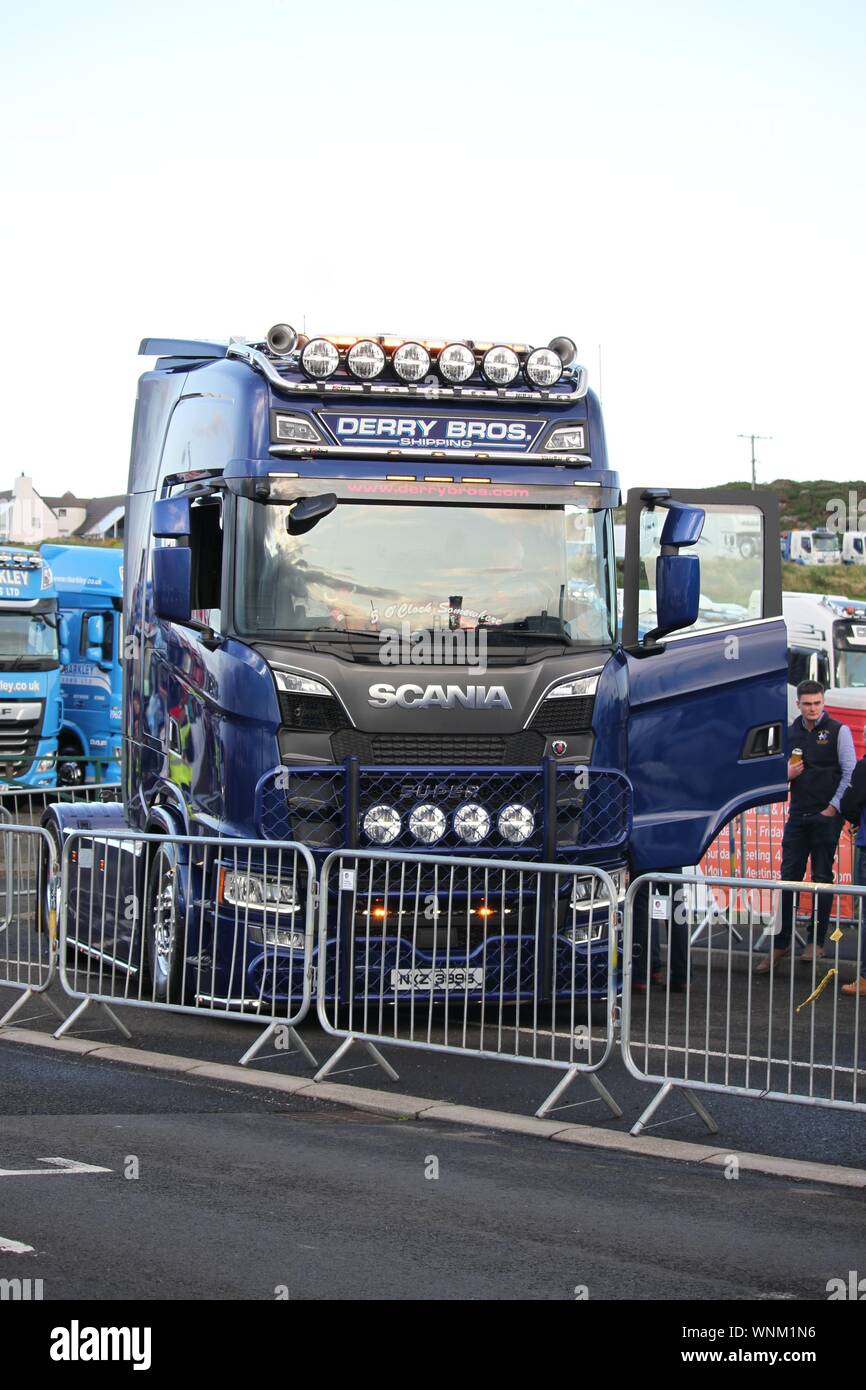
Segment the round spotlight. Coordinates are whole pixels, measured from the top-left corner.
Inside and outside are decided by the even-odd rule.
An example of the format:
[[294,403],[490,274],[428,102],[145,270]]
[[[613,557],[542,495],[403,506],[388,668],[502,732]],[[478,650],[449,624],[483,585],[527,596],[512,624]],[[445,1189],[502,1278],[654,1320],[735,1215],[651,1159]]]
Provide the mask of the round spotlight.
[[431,361],[429,352],[422,344],[415,342],[405,342],[394,351],[392,358],[392,364],[395,372],[400,379],[406,382],[417,382],[429,374]]
[[283,356],[290,354],[296,348],[298,337],[296,330],[288,324],[278,323],[269,330],[266,341],[269,349],[274,355]]
[[454,816],[453,822],[455,833],[466,844],[477,844],[486,838],[491,828],[491,817],[487,811],[482,805],[475,803],[466,803],[458,808]]
[[487,381],[495,387],[505,387],[515,380],[519,372],[519,360],[516,353],[509,347],[502,345],[498,345],[488,350],[485,354],[482,361],[482,371]]
[[446,816],[440,808],[430,803],[425,803],[418,806],[411,812],[409,820],[409,828],[416,839],[425,844],[436,844],[443,836],[446,829]]
[[359,380],[373,380],[381,374],[385,366],[385,354],[379,344],[371,340],[359,340],[349,350],[347,356],[347,366],[351,374]]
[[549,348],[538,348],[531,353],[526,362],[525,370],[528,380],[534,385],[541,388],[550,388],[560,380],[563,370],[563,365],[558,353]]
[[363,827],[365,835],[373,842],[380,845],[386,845],[391,843],[399,836],[401,828],[401,818],[397,811],[385,804],[380,804],[374,806],[367,811],[363,819]]
[[453,384],[459,384],[469,379],[475,371],[476,364],[474,354],[467,345],[459,343],[453,343],[447,345],[440,353],[438,359],[438,366],[441,374],[446,381]]
[[323,380],[333,375],[339,364],[339,353],[333,343],[323,338],[315,338],[307,342],[301,354],[301,366],[307,376],[315,380]]
[[573,340],[566,336],[560,336],[551,341],[549,348],[559,356],[564,370],[568,370],[575,365],[577,357],[577,347]]
[[497,819],[498,830],[503,839],[512,844],[518,844],[525,843],[531,836],[535,828],[535,817],[529,808],[519,803],[510,803],[500,812]]

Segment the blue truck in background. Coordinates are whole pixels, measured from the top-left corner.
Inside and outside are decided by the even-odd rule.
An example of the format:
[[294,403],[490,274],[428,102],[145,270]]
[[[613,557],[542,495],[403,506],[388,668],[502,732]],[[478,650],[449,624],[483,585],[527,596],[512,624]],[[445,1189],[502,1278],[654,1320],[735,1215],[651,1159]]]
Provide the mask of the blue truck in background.
[[123,552],[118,548],[45,543],[40,551],[52,568],[60,613],[65,622],[68,657],[62,668],[63,718],[58,737],[58,782],[65,785],[119,781],[121,753]]
[[28,550],[4,548],[0,552],[0,783],[25,788],[42,788],[55,786],[58,737],[62,720],[62,700],[60,666],[65,642],[51,566],[43,557]]
[[[774,493],[639,487],[628,492],[620,628],[613,518],[622,501],[618,476],[609,467],[601,409],[570,338],[546,345],[373,336],[308,337],[281,323],[259,343],[145,339],[140,352],[158,359],[140,381],[133,432],[124,562],[123,798],[115,804],[51,806],[45,821],[58,849],[70,829],[303,842],[321,859],[335,848],[389,850],[604,867],[623,898],[629,875],[696,863],[723,826],[741,810],[786,796],[786,633],[782,617],[778,506]],[[268,904],[291,924],[298,902],[275,899],[255,855],[231,884],[204,882],[195,848],[169,840],[154,857],[105,853],[105,873],[146,876],[133,887],[144,908],[100,937],[100,954],[143,961],[156,998],[177,1000],[192,988],[176,929],[190,901],[210,966],[209,998],[261,1000],[262,958],[290,960],[283,931],[260,932],[250,955],[236,949],[238,902],[252,921]],[[586,929],[564,931],[562,902],[550,901],[546,929],[556,958],[549,989],[599,994],[606,988],[607,938],[587,907]],[[400,960],[392,926],[370,913],[353,930],[376,935],[376,977],[355,984],[380,998]],[[511,949],[506,916],[486,908],[469,964],[482,966],[487,931]],[[646,424],[656,440],[674,425],[675,399],[660,387],[658,415]],[[89,903],[70,903],[70,940],[88,949]],[[295,950],[289,972],[268,972],[294,998],[306,964]],[[732,533],[756,537],[753,551],[734,554],[711,538]],[[479,999],[502,990],[503,972],[472,987]],[[567,899],[581,909],[577,875]],[[445,904],[436,930],[452,931]]]

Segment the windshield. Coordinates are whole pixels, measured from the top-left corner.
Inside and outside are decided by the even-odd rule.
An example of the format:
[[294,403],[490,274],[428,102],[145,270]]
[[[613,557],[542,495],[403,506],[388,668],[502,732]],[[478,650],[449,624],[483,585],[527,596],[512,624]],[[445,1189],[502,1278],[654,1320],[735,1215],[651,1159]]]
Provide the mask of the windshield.
[[0,669],[39,669],[58,664],[59,656],[56,621],[42,614],[7,613],[0,613]]
[[866,687],[866,651],[855,651],[843,650],[837,647],[836,651],[837,671],[837,685],[841,687]]
[[812,537],[816,551],[824,553],[829,553],[837,550],[837,544],[834,536],[823,537],[816,535]]
[[376,638],[384,631],[408,625],[410,633],[434,630],[485,630],[488,646],[551,642],[572,645],[607,645],[613,640],[612,577],[606,510],[566,504],[533,507],[393,504],[344,502],[303,535],[290,535],[286,527],[291,507],[239,499],[235,605],[237,631],[245,635],[356,633]]

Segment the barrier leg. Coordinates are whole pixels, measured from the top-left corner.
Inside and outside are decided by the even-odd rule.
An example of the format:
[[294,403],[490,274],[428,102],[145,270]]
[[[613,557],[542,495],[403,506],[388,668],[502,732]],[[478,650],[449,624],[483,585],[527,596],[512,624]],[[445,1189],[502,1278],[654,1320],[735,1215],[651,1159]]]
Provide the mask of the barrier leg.
[[[567,1090],[576,1078],[581,1074],[579,1069],[576,1065],[568,1068],[564,1075],[542,1103],[535,1113],[536,1117],[543,1118],[554,1108],[557,1101]],[[604,1101],[615,1118],[620,1118],[623,1112],[608,1090],[594,1073],[586,1073],[587,1077],[597,1093],[599,1098]]]
[[313,1078],[314,1082],[320,1081],[331,1071],[334,1066],[356,1043],[364,1047],[377,1065],[381,1067],[391,1080],[398,1080],[400,1076],[372,1043],[356,1039],[354,1035],[348,1035],[335,1052],[322,1067],[318,1070]]
[[[0,1028],[6,1027],[22,1008],[32,999],[37,999],[40,995],[32,989],[26,989],[0,1019]],[[66,1016],[56,1003],[46,995],[43,1001],[61,1020],[65,1020]]]
[[[59,1038],[69,1031],[76,1022],[95,1001],[88,997],[83,999],[68,1017],[64,1021],[59,1029],[53,1034],[54,1038]],[[128,1039],[132,1037],[131,1033],[107,1004],[100,1002],[100,1006],[122,1036]]]
[[682,1093],[711,1134],[718,1133],[718,1127],[711,1115],[690,1089],[684,1086],[677,1086],[669,1081],[664,1084],[644,1111],[629,1132],[633,1135],[639,1135],[646,1127],[652,1116],[667,1097],[675,1090]]
[[290,1046],[279,1050],[286,1055],[291,1055],[294,1051],[302,1054],[311,1067],[318,1066],[316,1059],[307,1045],[297,1032],[295,1028],[289,1025],[275,1021],[271,1023],[242,1056],[239,1060],[239,1065],[245,1066],[254,1058],[269,1039],[273,1037],[278,1030],[282,1029],[286,1031]]

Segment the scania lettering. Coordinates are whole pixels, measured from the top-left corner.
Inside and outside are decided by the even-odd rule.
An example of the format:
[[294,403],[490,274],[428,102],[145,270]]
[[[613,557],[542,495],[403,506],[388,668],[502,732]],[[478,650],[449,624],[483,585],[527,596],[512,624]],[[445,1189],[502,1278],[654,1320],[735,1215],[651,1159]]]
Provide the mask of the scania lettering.
[[123,552],[119,548],[44,544],[40,550],[53,569],[60,612],[66,623],[70,659],[64,662],[61,675],[64,715],[59,737],[59,780],[63,783],[118,781],[120,771],[122,676],[121,672]]
[[408,684],[397,687],[385,684],[375,684],[370,687],[369,704],[375,707],[393,707],[426,709],[436,707],[450,709],[461,707],[471,709],[512,708],[504,686],[471,685],[465,688],[454,685],[430,685],[425,688],[418,685]]
[[50,787],[55,785],[58,736],[62,715],[60,672],[61,638],[57,598],[51,567],[37,554],[24,550],[1,550],[0,555],[0,784],[28,787]]
[[[725,823],[742,809],[785,797],[785,640],[776,498],[760,492],[639,487],[628,494],[621,629],[618,633],[613,516],[621,500],[618,476],[609,467],[600,406],[569,338],[544,347],[377,336],[306,337],[283,324],[258,343],[145,339],[141,353],[158,360],[140,380],[132,443],[124,564],[123,800],[97,808],[100,826],[189,835],[302,841],[320,860],[341,847],[604,867],[622,897],[629,874],[696,863]],[[608,957],[602,910],[588,880],[575,873],[548,897],[536,949],[514,935],[523,891],[517,885],[495,901],[432,901],[413,955],[399,917],[374,900],[353,918],[354,941],[369,941],[370,975],[339,979],[339,990],[402,1002],[415,989],[520,1000],[543,978],[546,995],[605,994]],[[106,896],[122,904],[130,891],[143,910],[107,924],[101,952],[141,964],[158,998],[202,993],[183,956],[183,922],[207,944],[209,997],[259,1003],[269,990],[299,997],[305,963],[288,945],[303,888],[279,897],[279,929],[259,918],[270,891],[261,866],[206,883],[200,855],[168,845],[144,880],[145,855],[121,854],[110,871],[141,879]],[[94,822],[94,812],[71,804],[50,809],[51,834]],[[68,903],[77,939],[88,945],[89,903]],[[237,937],[239,901],[262,928]],[[658,387],[658,415],[675,412],[675,392]]]

